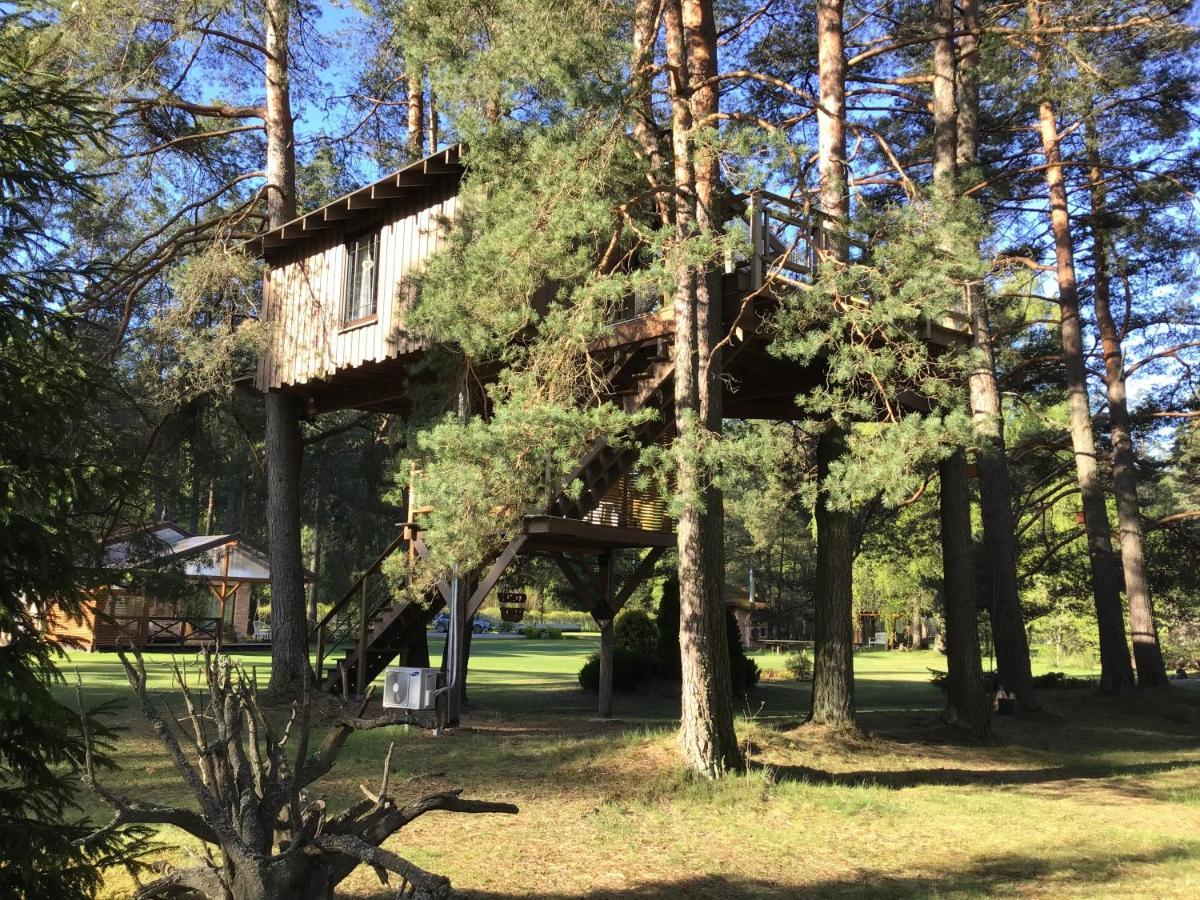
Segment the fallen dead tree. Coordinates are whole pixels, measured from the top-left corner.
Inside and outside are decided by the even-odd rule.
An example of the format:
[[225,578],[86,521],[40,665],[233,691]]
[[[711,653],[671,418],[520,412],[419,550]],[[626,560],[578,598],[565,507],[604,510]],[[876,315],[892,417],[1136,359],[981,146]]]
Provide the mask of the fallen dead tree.
[[364,797],[335,815],[308,788],[332,769],[349,736],[355,732],[394,725],[431,726],[402,713],[365,718],[370,694],[355,708],[346,706],[315,751],[309,752],[310,704],[292,704],[286,724],[276,728],[260,706],[255,679],[227,657],[206,651],[203,660],[203,689],[197,696],[177,662],[173,670],[185,707],[180,717],[164,700],[157,704],[148,694],[144,658],[134,649],[132,661],[123,651],[119,655],[144,715],[197,802],[198,809],[153,804],[113,793],[99,782],[87,734],[84,776],[90,787],[116,811],[113,820],[96,834],[108,834],[127,825],[171,824],[204,842],[204,852],[193,867],[169,871],[139,888],[138,898],[196,895],[235,900],[272,900],[297,897],[332,898],[335,887],[362,862],[372,866],[384,885],[397,875],[397,897],[442,898],[452,896],[449,879],[422,869],[382,846],[386,839],[423,814],[437,810],[462,813],[517,813],[514,804],[463,799],[460,790],[435,791],[400,801],[393,791],[436,776],[419,776],[393,786],[389,772],[394,744],[389,745],[377,791],[361,784]]

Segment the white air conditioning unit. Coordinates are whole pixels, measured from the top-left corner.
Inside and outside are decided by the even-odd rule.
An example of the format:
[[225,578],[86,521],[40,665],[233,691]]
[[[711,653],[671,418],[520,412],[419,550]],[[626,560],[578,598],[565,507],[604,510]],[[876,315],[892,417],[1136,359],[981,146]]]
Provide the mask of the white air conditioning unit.
[[383,700],[383,707],[413,710],[434,710],[439,670],[432,668],[389,667],[385,671],[385,689]]

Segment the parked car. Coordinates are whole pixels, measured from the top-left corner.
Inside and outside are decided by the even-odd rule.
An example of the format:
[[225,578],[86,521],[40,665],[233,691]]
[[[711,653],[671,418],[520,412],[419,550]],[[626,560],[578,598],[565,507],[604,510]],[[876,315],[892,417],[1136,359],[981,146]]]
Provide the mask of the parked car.
[[[472,629],[475,634],[481,634],[493,630],[494,625],[491,619],[485,616],[476,616],[472,624]],[[449,620],[450,618],[448,613],[440,613],[433,619],[432,624],[433,630],[439,633],[447,633],[449,628]]]

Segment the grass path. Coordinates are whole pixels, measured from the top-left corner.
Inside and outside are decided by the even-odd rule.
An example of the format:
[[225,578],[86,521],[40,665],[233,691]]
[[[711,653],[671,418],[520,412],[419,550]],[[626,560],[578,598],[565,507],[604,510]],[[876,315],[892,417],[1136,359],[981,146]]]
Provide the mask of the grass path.
[[[322,789],[335,808],[357,796],[359,782],[376,782],[388,740],[398,741],[394,769],[402,775],[439,771],[472,796],[515,801],[523,810],[517,817],[430,815],[388,844],[420,864],[449,875],[467,897],[603,898],[649,900],[673,898],[912,897],[1194,897],[1200,895],[1200,691],[1170,690],[1138,701],[1102,699],[1080,689],[1046,692],[1046,714],[1034,721],[997,719],[994,743],[965,744],[936,720],[943,695],[928,683],[928,669],[943,665],[937,653],[873,653],[856,656],[858,705],[866,736],[851,739],[798,727],[809,698],[806,685],[771,680],[752,691],[738,729],[751,751],[751,772],[714,785],[696,780],[681,768],[673,747],[677,702],[664,687],[617,698],[614,724],[592,720],[593,700],[574,685],[574,674],[596,643],[589,635],[559,641],[482,639],[474,645],[467,726],[440,738],[414,733],[356,735]],[[181,801],[179,782],[146,728],[130,714],[111,786],[153,801]],[[120,696],[127,690],[115,656],[78,654],[66,666],[78,666],[89,700]],[[388,897],[370,870],[360,869],[345,886],[348,897]],[[151,657],[153,687],[170,690],[166,657]],[[106,896],[125,896],[132,885],[122,873],[112,874]],[[265,675],[265,659],[248,655],[242,659]],[[759,665],[777,669],[783,658],[765,654]],[[169,845],[187,839],[169,829],[162,836]],[[177,848],[164,855],[184,861]]]

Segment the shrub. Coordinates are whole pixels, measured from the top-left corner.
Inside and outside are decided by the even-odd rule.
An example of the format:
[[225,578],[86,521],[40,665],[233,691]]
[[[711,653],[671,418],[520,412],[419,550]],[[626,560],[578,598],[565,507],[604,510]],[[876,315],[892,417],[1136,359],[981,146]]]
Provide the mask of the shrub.
[[732,611],[726,610],[726,633],[729,656],[732,689],[735,694],[742,694],[759,682],[760,670],[756,663],[747,656],[741,642],[741,634]]
[[[681,664],[679,639],[680,617],[679,583],[676,577],[670,577],[664,582],[660,596],[657,618],[656,656],[660,674],[666,678],[677,680],[681,679]],[[758,665],[745,654],[737,624],[732,612],[726,611],[726,633],[729,652],[732,691],[740,694],[759,682],[760,673]]]
[[[645,658],[622,647],[614,647],[613,658],[613,688],[615,692],[632,692],[652,674]],[[581,687],[592,693],[599,693],[599,675],[600,655],[597,651],[591,655],[580,670],[578,677]]]
[[656,656],[661,674],[666,678],[678,680],[681,676],[680,665],[681,665],[679,640],[680,614],[679,585],[676,577],[666,578],[662,586],[656,620],[657,636]]
[[637,609],[626,609],[617,615],[613,625],[613,638],[614,646],[637,654],[649,661],[657,660],[657,630],[654,623],[645,611]]
[[[519,623],[503,623],[509,625],[508,631],[517,631],[528,626],[549,623],[553,625],[577,625],[582,632],[598,632],[598,626],[590,613],[570,610],[548,610],[542,615],[531,609],[527,609],[524,620]],[[479,609],[479,614],[488,618],[497,623],[497,628],[501,630],[502,617],[498,606],[486,606]]]
[[812,677],[813,661],[808,652],[802,650],[788,655],[785,660],[785,669],[794,680],[806,680]]
[[562,630],[535,624],[521,625],[520,632],[526,639],[561,639],[565,636]]
[[1089,678],[1069,676],[1062,672],[1052,671],[1033,677],[1034,687],[1045,688],[1088,688],[1094,686],[1094,682]]

